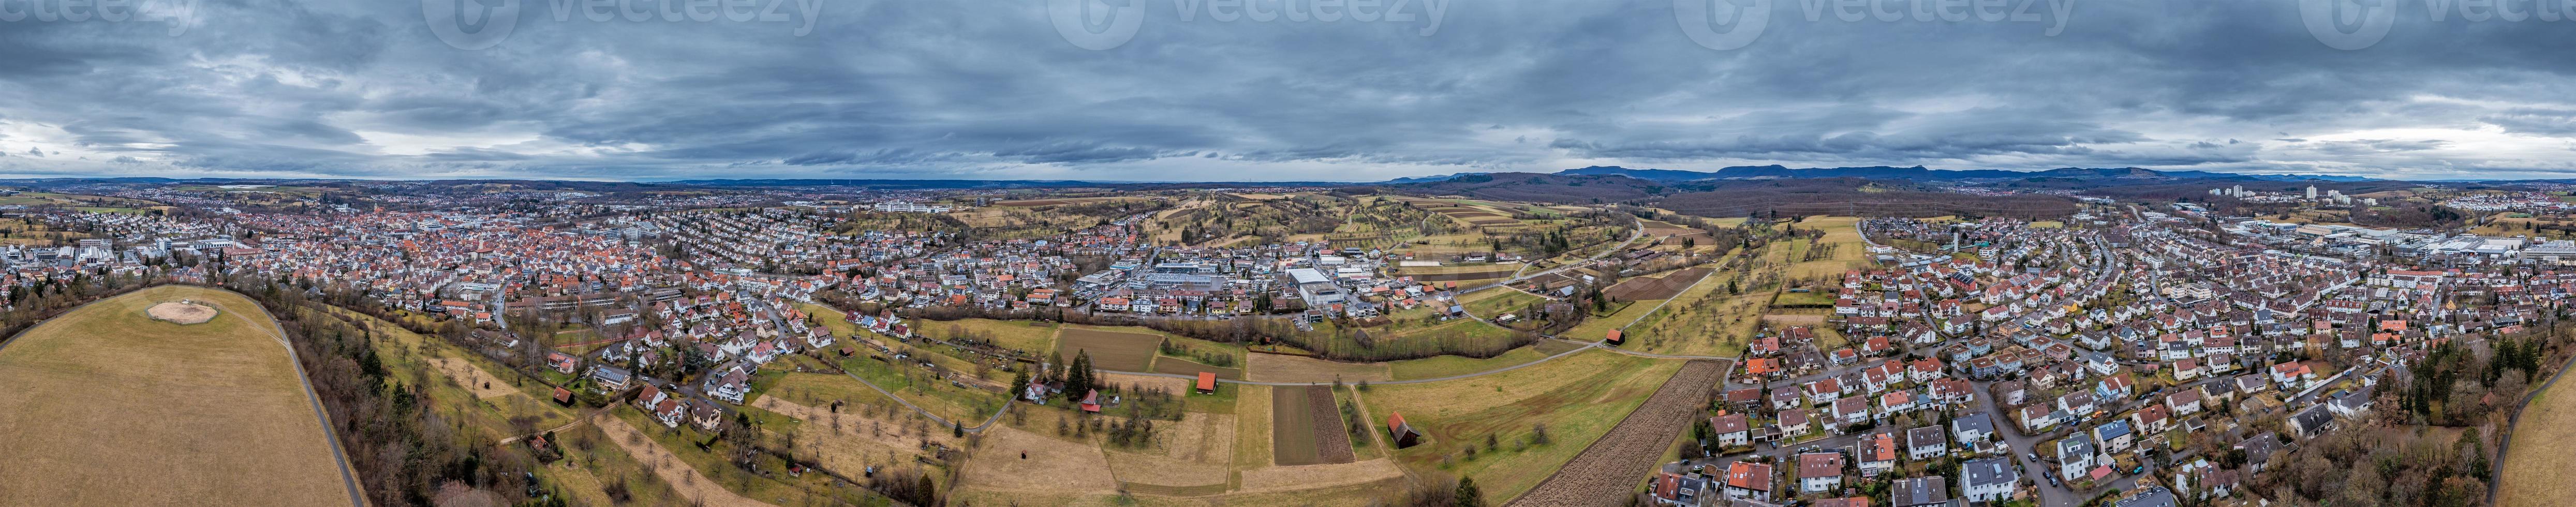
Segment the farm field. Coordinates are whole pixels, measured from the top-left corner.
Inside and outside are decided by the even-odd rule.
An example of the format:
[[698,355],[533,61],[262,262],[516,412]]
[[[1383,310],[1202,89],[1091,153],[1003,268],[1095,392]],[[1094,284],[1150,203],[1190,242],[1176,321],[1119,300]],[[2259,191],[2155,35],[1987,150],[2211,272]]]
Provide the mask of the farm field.
[[1196,362],[1190,359],[1167,356],[1159,357],[1154,363],[1152,371],[1156,373],[1187,375],[1194,376],[1201,372],[1214,372],[1218,378],[1229,380],[1241,380],[1244,372],[1239,368],[1227,368],[1212,366]]
[[1773,301],[1773,306],[1784,307],[1830,307],[1835,303],[1836,299],[1835,293],[1822,290],[1814,290],[1807,292],[1794,292],[1784,291]]
[[[721,459],[699,451],[693,454],[682,454],[674,451],[688,448],[672,433],[642,431],[636,422],[650,419],[629,408],[614,409],[620,417],[599,417],[597,423],[611,441],[641,462],[656,464],[650,467],[663,483],[672,485],[679,495],[696,505],[750,507],[767,505],[728,489],[722,485],[737,482],[733,480],[720,482],[701,471],[701,467],[712,466],[719,470],[735,470],[722,464]],[[758,481],[762,483],[775,484],[768,481]]]
[[1386,366],[1392,378],[1396,380],[1412,380],[1436,378],[1488,371],[1505,367],[1533,362],[1556,354],[1575,349],[1581,346],[1560,341],[1544,340],[1530,346],[1516,348],[1496,357],[1480,359],[1453,355],[1388,362]]
[[1347,382],[1354,382],[1363,380],[1382,381],[1393,379],[1387,363],[1350,363],[1324,360],[1301,356],[1273,354],[1252,354],[1248,363],[1250,380],[1277,382],[1328,382],[1338,378]]
[[1269,386],[1247,385],[1237,392],[1236,409],[1237,422],[1235,451],[1233,465],[1237,469],[1252,469],[1273,465],[1272,416],[1272,395],[1274,388]]
[[11,244],[35,246],[53,246],[70,243],[74,240],[89,238],[90,234],[74,231],[59,230],[40,220],[24,218],[0,219],[0,244]]
[[1228,489],[1236,423],[1234,414],[1188,413],[1179,421],[1160,426],[1153,444],[1133,449],[1110,449],[1107,453],[1111,470],[1123,487],[1132,492],[1181,496],[1192,496],[1221,493]]
[[787,397],[774,395],[763,397],[750,403],[754,407],[800,421],[801,430],[793,434],[794,444],[816,458],[821,466],[836,470],[859,470],[868,465],[885,465],[913,461],[917,457],[928,457],[919,444],[923,442],[957,445],[943,426],[931,423],[909,410],[891,407],[877,402],[847,404],[836,413],[830,409],[833,399],[819,398],[808,401],[798,401]]
[[1826,234],[1811,247],[1802,241],[1790,241],[1796,248],[1791,259],[1795,263],[1788,266],[1785,275],[1792,278],[1809,279],[1828,276],[1838,276],[1845,271],[1867,265],[1866,244],[1858,234],[1856,226],[1860,219],[1855,217],[1838,217],[1820,216],[1811,217],[1796,225],[1801,229],[1822,229]]
[[[1474,478],[1492,506],[1519,495],[1571,460],[1638,405],[1683,366],[1681,361],[1657,360],[1607,353],[1579,354],[1519,370],[1465,379],[1421,384],[1380,385],[1361,395],[1370,413],[1381,418],[1400,413],[1425,436],[1419,445],[1394,451],[1394,459],[1408,470],[1439,472]],[[1474,459],[1456,459],[1468,444],[1480,448]],[[1547,443],[1532,442],[1542,424],[1547,434]],[[1500,443],[1500,449],[1485,449],[1488,436]],[[1642,471],[1634,478],[1620,477],[1622,483],[1644,477]]]
[[1445,264],[1438,266],[1428,266],[1394,267],[1395,273],[1400,276],[1414,276],[1417,280],[1436,281],[1440,279],[1464,279],[1501,278],[1520,268],[1520,264],[1479,264]]
[[[166,285],[104,300],[35,326],[0,349],[0,377],[12,386],[0,392],[0,455],[12,457],[0,473],[0,504],[13,505],[348,505],[349,499],[327,430],[320,424],[288,350],[275,333],[274,322],[258,304],[228,291]],[[145,307],[186,299],[218,308],[214,321],[185,326],[148,319]]]
[[1640,300],[1629,302],[1626,306],[1607,316],[1592,317],[1558,335],[1567,339],[1586,341],[1595,341],[1605,339],[1609,330],[1626,328],[1656,311],[1668,301],[1664,299]]
[[1609,432],[1540,484],[1509,504],[1542,506],[1579,505],[1620,497],[1633,489],[1637,477],[1647,476],[1657,459],[1691,423],[1692,417],[1700,413],[1701,401],[1724,372],[1726,363],[1718,361],[1691,361],[1666,380],[1643,405],[1628,414]]
[[606,493],[608,484],[623,483],[632,497],[628,503],[638,505],[673,505],[685,503],[678,492],[654,474],[654,470],[627,453],[623,448],[606,442],[610,437],[597,425],[584,424],[556,433],[556,441],[568,444],[559,446],[565,453],[565,458],[535,470],[540,479],[556,486],[556,490],[569,495],[580,505],[609,505],[613,503]]
[[[891,392],[943,418],[954,421],[981,420],[989,416],[1002,405],[1006,394],[968,387],[958,387],[947,382],[928,379],[926,373],[917,368],[899,368],[882,361],[863,356],[841,360],[843,370],[867,379],[868,383]],[[824,374],[797,374],[789,373],[770,388],[775,391],[829,393],[837,399],[864,399],[875,391],[847,376]]]
[[1085,204],[1110,201],[1141,199],[1134,197],[1069,197],[1065,198],[1033,199],[1001,201],[992,202],[991,205],[997,207],[1039,207],[1072,204]]
[[1633,278],[1622,281],[1606,290],[1604,294],[1613,299],[1624,301],[1659,300],[1672,298],[1712,271],[1707,268],[1689,268],[1666,273],[1659,276]]
[[2511,436],[2511,446],[2503,462],[2495,500],[2498,507],[2532,507],[2576,505],[2576,489],[2569,488],[2566,482],[2566,471],[2576,467],[2576,450],[2569,445],[2570,437],[2576,437],[2576,388],[2566,385],[2552,385],[2531,403],[2519,417]]
[[[1041,356],[1054,349],[1055,334],[1060,325],[1035,321],[1008,321],[976,318],[951,321],[916,321],[914,326],[921,335],[939,339],[953,341],[961,337],[989,341],[998,347],[1029,352]],[[1044,325],[1030,325],[1036,323]]]
[[1272,422],[1275,462],[1282,466],[1311,465],[1329,463],[1351,463],[1355,457],[1331,389],[1325,386],[1304,386],[1300,387],[1277,387],[1272,390]]
[[1067,327],[1058,332],[1058,350],[1068,362],[1072,360],[1080,353],[1087,351],[1094,367],[1103,370],[1138,372],[1150,371],[1152,361],[1164,336],[1148,332],[1134,332],[1075,327]]
[[1514,331],[1473,319],[1460,318],[1433,325],[1395,331],[1386,337],[1397,339],[1427,339],[1431,337],[1449,336],[1467,340],[1480,340],[1500,342],[1511,339]]
[[[1637,318],[1626,327],[1626,348],[1661,354],[1729,356],[1740,355],[1745,344],[1758,329],[1761,314],[1768,306],[1772,296],[1768,292],[1728,295],[1722,291],[1731,284],[1739,284],[1738,289],[1744,290],[1739,281],[1743,277],[1738,272],[1727,271],[1713,274],[1662,304],[1660,309]],[[1595,335],[1573,335],[1591,340]]]
[[1459,300],[1469,314],[1490,319],[1505,313],[1516,313],[1532,304],[1546,301],[1543,297],[1507,287],[1499,287],[1459,296]]

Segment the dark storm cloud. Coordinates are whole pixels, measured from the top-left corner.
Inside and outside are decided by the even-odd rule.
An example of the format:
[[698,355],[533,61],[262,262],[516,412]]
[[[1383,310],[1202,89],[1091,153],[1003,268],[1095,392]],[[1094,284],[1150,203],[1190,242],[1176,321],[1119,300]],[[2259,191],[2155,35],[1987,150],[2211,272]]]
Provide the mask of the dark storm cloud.
[[2576,61],[2558,54],[2576,22],[2433,20],[2421,1],[2403,0],[2387,39],[2358,51],[2333,50],[2303,26],[2295,2],[2076,0],[2066,18],[2021,22],[1807,19],[1804,0],[1777,0],[1766,31],[1748,46],[1719,52],[1692,42],[1665,2],[1452,2],[1437,22],[1218,21],[1207,11],[1183,19],[1177,0],[1147,0],[1134,39],[1102,51],[1083,50],[1058,34],[1039,0],[825,0],[809,34],[790,22],[555,20],[553,2],[524,1],[513,31],[488,50],[457,50],[425,22],[419,0],[372,2],[203,0],[181,32],[165,22],[0,22],[0,134],[12,155],[0,172],[31,174],[286,176],[659,178],[797,176],[1291,180],[1368,180],[1469,170],[1542,170],[1603,164],[1701,169],[1737,164],[1882,165],[2020,169],[2123,166],[2432,177],[2564,173],[2576,129]]

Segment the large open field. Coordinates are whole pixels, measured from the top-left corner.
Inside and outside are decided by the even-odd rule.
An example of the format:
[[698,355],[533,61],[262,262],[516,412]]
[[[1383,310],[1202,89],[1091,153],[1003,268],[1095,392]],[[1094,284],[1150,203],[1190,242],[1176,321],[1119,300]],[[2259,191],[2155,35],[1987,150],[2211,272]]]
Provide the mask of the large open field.
[[1510,505],[1556,506],[1571,505],[1621,505],[1617,500],[1654,466],[1658,458],[1701,411],[1704,399],[1726,369],[1727,363],[1718,361],[1692,361],[1662,384],[1644,404],[1624,417],[1608,434],[1593,443],[1574,459]]
[[1273,354],[1252,354],[1249,361],[1251,380],[1277,382],[1329,382],[1337,379],[1347,382],[1355,382],[1364,380],[1383,381],[1392,379],[1387,363],[1353,363],[1324,360],[1301,356]]
[[2553,385],[2536,398],[2520,415],[2511,436],[2511,445],[2502,465],[2503,469],[2497,491],[2496,505],[2503,507],[2534,507],[2576,505],[2576,488],[2571,488],[2566,478],[2568,470],[2576,468],[2576,446],[2568,442],[2576,442],[2576,386]]
[[1308,465],[1328,463],[1349,463],[1355,460],[1352,444],[1342,423],[1332,390],[1327,386],[1275,387],[1272,398],[1274,451],[1276,463],[1283,466]]
[[1025,351],[1041,356],[1054,349],[1055,334],[1058,324],[1034,321],[1008,321],[988,319],[963,319],[954,321],[917,321],[915,328],[924,336],[946,340],[966,339],[990,343],[1001,348]]
[[1500,287],[1472,293],[1459,297],[1458,301],[1466,308],[1469,314],[1490,319],[1506,313],[1519,313],[1531,305],[1545,301],[1543,297],[1507,287]]
[[[1480,485],[1490,506],[1520,495],[1560,468],[1648,398],[1682,366],[1682,362],[1595,352],[1575,355],[1514,371],[1465,379],[1420,384],[1378,385],[1361,395],[1370,413],[1380,418],[1399,413],[1425,437],[1419,445],[1394,451],[1395,460],[1407,469],[1471,477]],[[1535,436],[1543,425],[1547,442],[1537,443]],[[1462,457],[1469,445],[1478,449],[1472,459]],[[1485,445],[1489,436],[1500,445],[1491,449]]]
[[[1626,326],[1628,344],[1626,348],[1664,354],[1730,356],[1740,355],[1744,345],[1759,328],[1760,315],[1768,306],[1772,294],[1765,292],[1729,295],[1724,289],[1734,283],[1742,290],[1742,276],[1734,272],[1721,272],[1709,276],[1661,305],[1660,309],[1639,317]],[[1587,335],[1571,335],[1584,339],[1598,339],[1600,332]]]
[[1164,336],[1158,334],[1069,327],[1058,332],[1059,352],[1070,362],[1081,352],[1088,352],[1093,367],[1103,370],[1138,372],[1149,371],[1151,363]]
[[1532,362],[1582,347],[1575,344],[1553,340],[1542,340],[1532,345],[1514,349],[1495,357],[1480,359],[1462,356],[1448,355],[1427,358],[1396,361],[1385,363],[1393,378],[1399,380],[1412,380],[1437,378],[1483,372]]
[[1857,233],[1856,225],[1860,219],[1855,217],[1810,217],[1795,225],[1801,229],[1822,229],[1826,234],[1811,245],[1803,241],[1790,241],[1792,249],[1788,258],[1795,263],[1788,266],[1786,275],[1793,278],[1812,278],[1839,275],[1847,270],[1867,266],[1866,244]]
[[1625,280],[1605,291],[1606,295],[1616,300],[1627,301],[1668,299],[1678,294],[1692,285],[1710,272],[1708,268],[1692,268],[1675,271],[1655,277],[1642,277]]
[[[346,505],[350,500],[330,439],[271,320],[257,304],[232,292],[168,285],[108,299],[40,324],[0,349],[0,409],[0,505]],[[143,311],[156,303],[193,299],[222,312],[206,323],[185,326],[148,319]]]
[[1110,201],[1141,199],[1137,197],[1068,197],[1068,198],[1034,199],[999,201],[992,202],[991,206],[1002,207],[1040,207],[1073,204],[1085,204]]

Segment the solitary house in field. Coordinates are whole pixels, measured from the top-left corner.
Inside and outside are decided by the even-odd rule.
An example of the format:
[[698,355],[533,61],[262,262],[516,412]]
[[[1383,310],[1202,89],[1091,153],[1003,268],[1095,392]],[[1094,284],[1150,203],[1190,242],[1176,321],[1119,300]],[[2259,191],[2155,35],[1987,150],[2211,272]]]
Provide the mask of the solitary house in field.
[[1217,378],[1214,372],[1199,372],[1196,385],[1196,390],[1203,394],[1214,394],[1217,388]]
[[1406,448],[1417,444],[1420,436],[1401,416],[1400,412],[1392,412],[1389,418],[1387,424],[1394,441],[1394,446],[1399,449]]
[[1624,343],[1623,334],[1622,330],[1612,329],[1607,332],[1605,338],[1605,342],[1615,345],[1619,345]]
[[1102,407],[1099,402],[1099,395],[1097,390],[1090,390],[1085,396],[1079,404],[1079,408],[1085,412],[1094,413],[1098,413],[1102,411]]

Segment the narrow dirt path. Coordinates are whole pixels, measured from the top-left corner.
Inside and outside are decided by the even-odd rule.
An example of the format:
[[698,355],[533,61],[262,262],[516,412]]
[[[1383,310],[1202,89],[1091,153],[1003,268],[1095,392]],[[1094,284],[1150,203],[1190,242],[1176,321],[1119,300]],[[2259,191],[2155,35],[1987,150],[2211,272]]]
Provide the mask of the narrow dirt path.
[[624,420],[616,417],[599,418],[599,427],[609,435],[609,440],[617,444],[685,497],[706,506],[768,506],[772,505],[745,497],[726,489],[701,473]]

